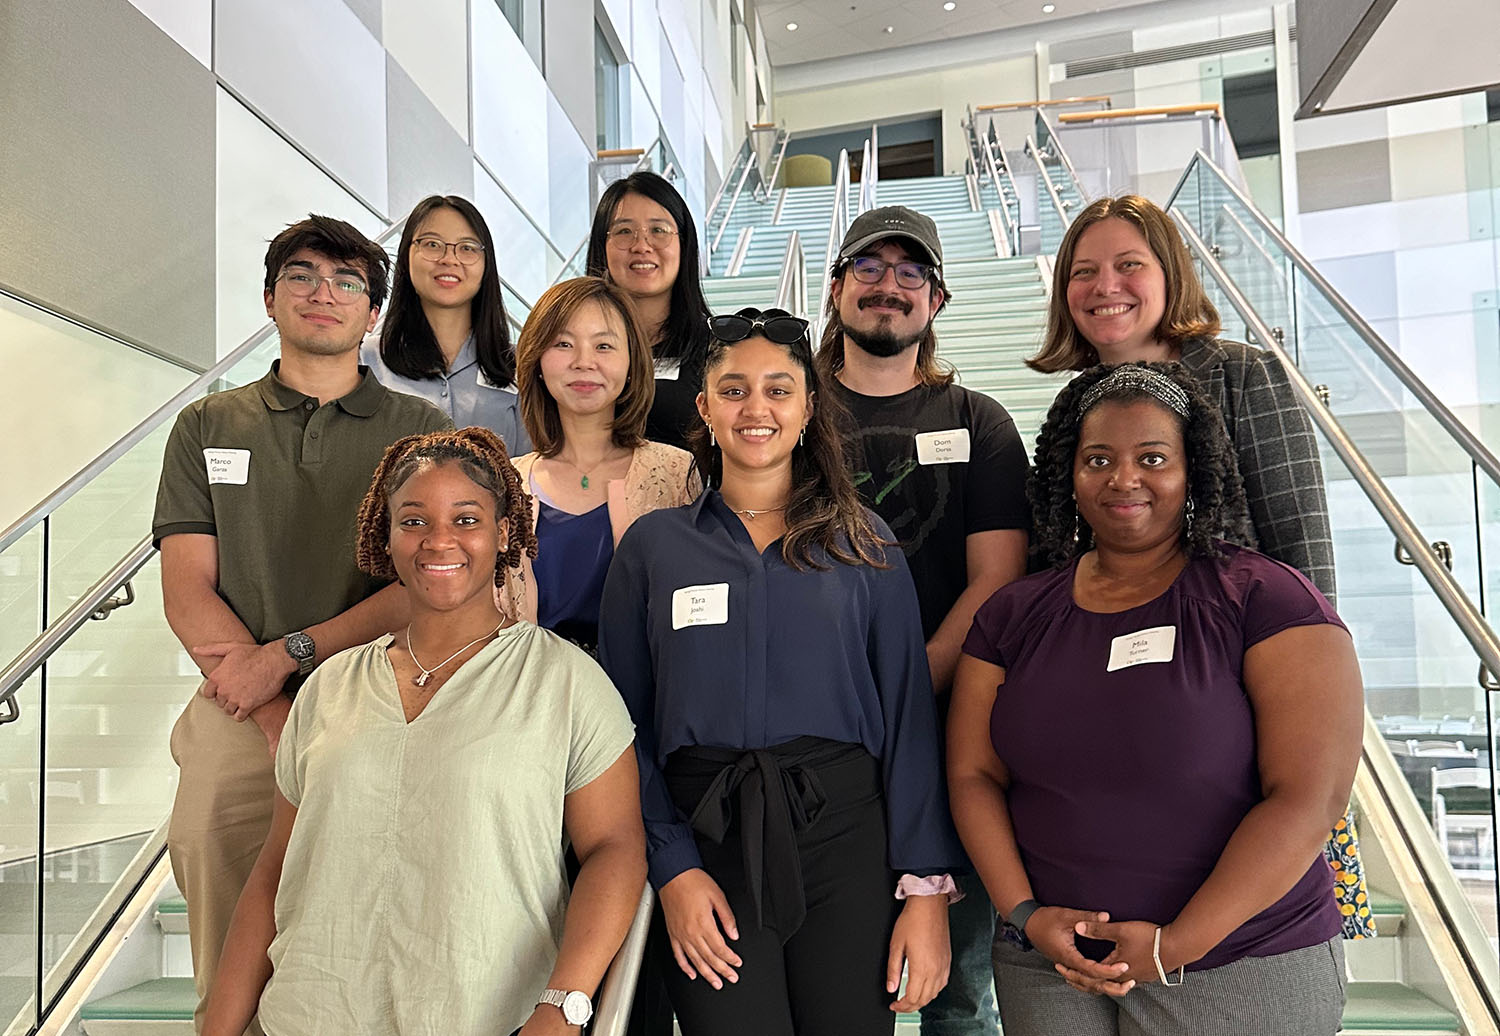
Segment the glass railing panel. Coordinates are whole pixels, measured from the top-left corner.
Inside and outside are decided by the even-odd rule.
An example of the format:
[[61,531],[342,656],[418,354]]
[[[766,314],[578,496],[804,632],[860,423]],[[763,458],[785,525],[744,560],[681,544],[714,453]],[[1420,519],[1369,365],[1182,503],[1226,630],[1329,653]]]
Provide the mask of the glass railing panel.
[[[43,968],[47,974],[79,935],[93,936],[85,927],[148,836],[169,813],[179,775],[168,748],[172,725],[202,679],[164,620],[158,555],[133,577],[136,601],[80,628],[47,662],[45,817],[42,896]],[[49,973],[46,989],[49,998],[66,975]]]
[[[34,1004],[28,1003],[34,997],[38,972],[37,860],[40,813],[40,677],[34,677],[20,688],[17,697],[22,704],[19,720],[0,727],[0,1031],[5,1031],[24,1009],[31,1013],[28,1023],[36,1023]],[[29,1031],[25,1024],[19,1031]]]

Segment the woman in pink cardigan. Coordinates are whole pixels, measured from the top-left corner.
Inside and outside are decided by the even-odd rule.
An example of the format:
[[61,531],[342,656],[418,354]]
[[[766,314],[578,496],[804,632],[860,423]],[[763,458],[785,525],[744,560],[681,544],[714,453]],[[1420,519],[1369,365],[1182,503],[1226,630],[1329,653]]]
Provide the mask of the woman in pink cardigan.
[[517,343],[517,380],[522,418],[536,450],[514,462],[531,497],[539,550],[529,569],[510,579],[506,587],[517,616],[553,630],[591,652],[596,648],[600,595],[616,543],[635,519],[648,511],[691,503],[701,487],[688,452],[643,438],[654,393],[654,370],[649,346],[641,334],[631,302],[622,289],[600,278],[581,277],[552,286],[537,302]]

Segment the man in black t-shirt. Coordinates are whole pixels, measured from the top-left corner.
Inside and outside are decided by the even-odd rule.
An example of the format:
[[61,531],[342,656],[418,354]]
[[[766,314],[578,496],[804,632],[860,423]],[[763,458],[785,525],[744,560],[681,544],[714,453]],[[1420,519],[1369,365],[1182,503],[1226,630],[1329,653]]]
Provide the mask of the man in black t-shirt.
[[[952,368],[937,361],[933,320],[950,298],[943,281],[941,245],[932,219],[900,205],[862,213],[850,226],[830,275],[825,327],[818,358],[824,380],[851,411],[860,433],[863,460],[855,474],[859,491],[902,543],[918,594],[930,669],[942,712],[963,642],[978,607],[999,588],[1025,573],[1030,512],[1025,498],[1026,454],[1011,417],[998,402],[955,384]],[[990,960],[995,914],[976,876],[962,881],[967,897],[949,910],[953,958],[948,987],[922,1010],[922,1036],[993,1036],[998,1027]]]

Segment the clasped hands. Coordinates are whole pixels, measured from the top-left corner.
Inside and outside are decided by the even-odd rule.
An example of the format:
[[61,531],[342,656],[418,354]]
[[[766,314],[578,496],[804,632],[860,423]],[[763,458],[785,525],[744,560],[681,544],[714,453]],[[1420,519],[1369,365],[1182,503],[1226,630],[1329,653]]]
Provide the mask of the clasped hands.
[[[1054,963],[1056,969],[1070,986],[1083,992],[1124,997],[1136,984],[1160,981],[1153,955],[1153,946],[1157,925],[1144,921],[1111,922],[1106,912],[1086,911],[1055,907],[1043,907],[1036,910],[1026,922],[1026,935],[1036,949]],[[1170,925],[1162,926],[1160,957],[1163,969],[1169,972],[1190,961],[1180,959]],[[1075,935],[1115,943],[1113,951],[1102,961],[1091,961],[1080,952],[1074,940]]]
[[222,642],[193,647],[191,654],[205,670],[205,682],[199,692],[237,721],[244,721],[259,707],[269,702],[281,693],[286,680],[296,669],[296,664],[286,652],[279,640],[262,645],[238,642]]

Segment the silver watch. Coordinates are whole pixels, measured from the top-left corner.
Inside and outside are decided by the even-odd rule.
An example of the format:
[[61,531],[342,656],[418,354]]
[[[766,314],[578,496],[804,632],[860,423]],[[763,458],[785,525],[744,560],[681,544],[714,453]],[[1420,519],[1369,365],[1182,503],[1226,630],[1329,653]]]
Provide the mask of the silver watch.
[[289,634],[283,638],[283,645],[287,654],[297,665],[299,675],[304,677],[311,673],[315,665],[316,648],[312,637],[306,633],[301,631]]
[[538,999],[537,1004],[546,1004],[560,1008],[566,1022],[570,1025],[581,1026],[588,1022],[594,1013],[590,998],[583,992],[548,988],[543,990]]

